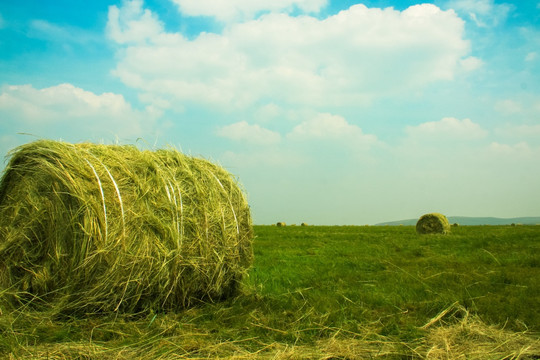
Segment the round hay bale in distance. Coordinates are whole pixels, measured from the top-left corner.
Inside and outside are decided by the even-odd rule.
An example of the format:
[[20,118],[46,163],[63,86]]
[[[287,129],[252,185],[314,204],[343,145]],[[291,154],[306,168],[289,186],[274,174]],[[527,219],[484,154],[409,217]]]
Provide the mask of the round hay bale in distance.
[[45,140],[41,140],[19,147],[10,153],[11,157],[0,183],[0,286],[4,291],[5,301],[14,306],[31,303],[62,313],[73,313],[169,311],[184,308],[202,300],[212,301],[236,294],[240,280],[252,263],[252,246],[253,232],[250,211],[244,194],[236,180],[224,169],[208,161],[184,155],[175,150],[142,151],[133,146],[101,145],[86,143],[74,144]]
[[286,225],[286,223],[284,222],[277,222],[276,226],[281,227],[285,227]]
[[450,225],[447,218],[443,215],[439,213],[429,213],[421,216],[416,225],[416,230],[418,234],[446,234],[450,232]]

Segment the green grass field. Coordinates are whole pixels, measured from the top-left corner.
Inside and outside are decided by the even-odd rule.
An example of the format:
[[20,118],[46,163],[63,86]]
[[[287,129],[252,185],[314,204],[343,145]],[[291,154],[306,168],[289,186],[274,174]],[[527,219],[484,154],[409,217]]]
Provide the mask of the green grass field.
[[222,302],[201,304],[176,314],[153,314],[142,316],[92,316],[85,318],[59,318],[22,309],[16,311],[0,307],[0,358],[17,359],[246,359],[254,358],[269,359],[451,359],[460,357],[470,359],[540,359],[540,226],[471,226],[453,227],[450,235],[417,236],[413,227],[293,226],[284,227],[256,226],[254,244],[255,262],[243,284],[242,295]]

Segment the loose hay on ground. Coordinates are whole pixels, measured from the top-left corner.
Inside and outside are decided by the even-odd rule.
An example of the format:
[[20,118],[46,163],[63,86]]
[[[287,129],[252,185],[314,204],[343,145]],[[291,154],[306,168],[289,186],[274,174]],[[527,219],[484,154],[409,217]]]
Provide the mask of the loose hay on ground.
[[537,359],[540,355],[540,339],[525,332],[513,332],[498,326],[485,324],[477,315],[471,315],[467,309],[456,302],[425,325],[423,329],[429,330],[422,344],[416,351],[423,354],[425,359],[505,359]]
[[41,140],[14,149],[0,184],[0,285],[10,306],[31,305],[51,307],[60,312],[108,312],[113,311],[130,312],[171,310],[185,307],[201,300],[211,300],[229,296],[236,292],[238,283],[252,262],[252,227],[249,206],[236,180],[222,168],[205,160],[184,155],[174,150],[142,151],[132,146],[78,144]]
[[[129,321],[122,315],[89,325],[86,319],[72,320],[68,325],[45,319],[38,314],[26,313],[29,317],[37,315],[41,317],[29,320],[17,315],[17,319],[1,319],[5,323],[17,324],[22,321],[28,323],[28,327],[16,326],[16,331],[7,331],[5,335],[13,338],[12,352],[8,354],[0,351],[0,357],[4,355],[11,359],[61,360],[78,358],[95,360],[190,359],[318,359],[396,359],[429,360],[468,359],[486,360],[497,359],[538,359],[540,355],[540,340],[537,336],[524,332],[512,332],[501,327],[486,324],[477,316],[470,313],[456,302],[420,328],[423,333],[421,337],[405,342],[396,337],[381,335],[375,324],[360,324],[356,333],[337,328],[319,327],[309,327],[311,331],[316,329],[328,334],[311,343],[265,341],[265,337],[252,337],[227,340],[216,335],[204,327],[198,327],[192,323],[179,325],[179,316],[169,314],[158,316],[152,327],[148,323],[148,317]],[[35,323],[51,327],[53,333],[66,329],[80,329],[81,333],[77,339],[60,342],[36,342]],[[0,330],[10,325],[0,323]]]

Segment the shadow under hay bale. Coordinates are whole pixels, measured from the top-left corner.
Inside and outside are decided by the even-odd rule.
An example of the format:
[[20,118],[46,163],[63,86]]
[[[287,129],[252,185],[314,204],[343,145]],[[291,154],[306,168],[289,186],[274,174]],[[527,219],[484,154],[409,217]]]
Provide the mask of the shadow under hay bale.
[[4,297],[13,307],[28,304],[41,305],[63,313],[88,312],[139,312],[181,309],[203,300],[212,301],[235,294],[240,280],[252,263],[252,244],[253,232],[249,207],[242,191],[233,177],[222,168],[205,160],[186,156],[174,150],[141,151],[132,146],[100,145],[86,143],[78,144],[42,140],[15,148],[0,184],[0,287],[5,290]]
[[424,214],[426,215],[421,216],[416,225],[416,232],[419,234],[446,234],[450,232],[450,225],[447,218],[444,215],[437,213]]

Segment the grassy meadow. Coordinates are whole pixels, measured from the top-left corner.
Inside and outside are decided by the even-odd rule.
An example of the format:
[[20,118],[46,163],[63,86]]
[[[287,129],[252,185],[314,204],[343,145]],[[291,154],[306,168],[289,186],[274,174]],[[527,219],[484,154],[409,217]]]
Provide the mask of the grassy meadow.
[[25,309],[12,310],[0,304],[0,358],[13,359],[287,359],[540,359],[540,226],[454,226],[450,235],[417,235],[413,226],[255,226],[254,254],[255,260],[248,277],[243,280],[241,296],[221,302],[203,303],[178,313],[154,313],[143,315],[91,315],[84,317],[58,317]]

